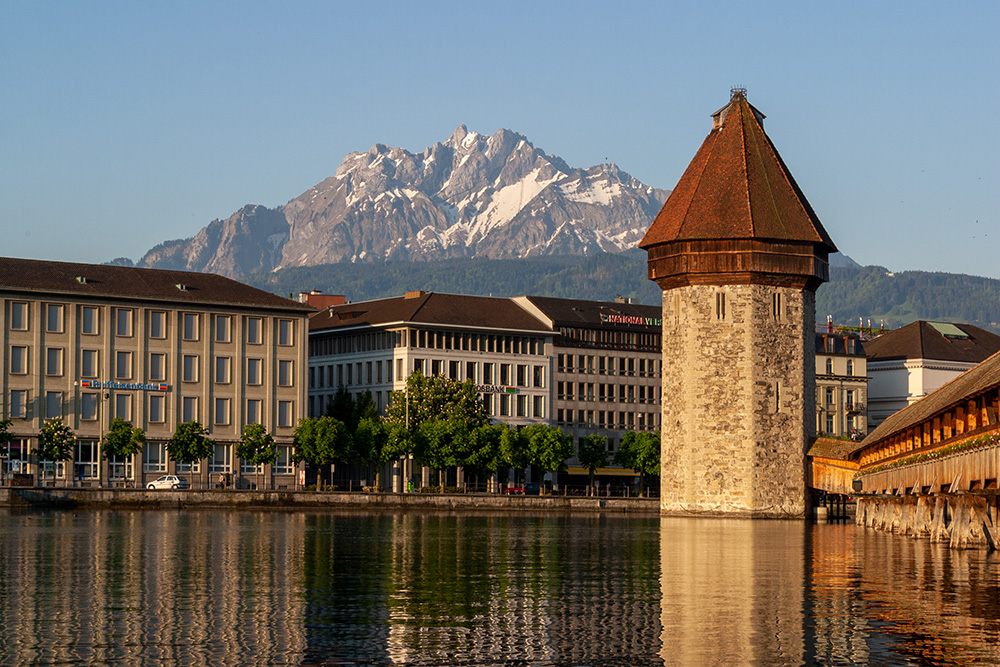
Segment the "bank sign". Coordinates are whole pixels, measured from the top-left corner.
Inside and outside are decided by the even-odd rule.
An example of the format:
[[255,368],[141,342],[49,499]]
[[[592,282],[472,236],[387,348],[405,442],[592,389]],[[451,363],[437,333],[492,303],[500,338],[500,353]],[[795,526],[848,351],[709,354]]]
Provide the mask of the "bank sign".
[[662,318],[651,318],[634,316],[601,314],[601,322],[607,324],[618,324],[635,325],[655,327],[662,327]]
[[102,389],[128,390],[137,391],[153,391],[164,392],[169,391],[169,385],[164,383],[151,384],[149,383],[128,383],[112,381],[101,381],[85,380],[80,383],[83,388]]
[[518,393],[518,389],[512,386],[496,385],[478,385],[476,388],[479,393],[486,394],[514,394]]

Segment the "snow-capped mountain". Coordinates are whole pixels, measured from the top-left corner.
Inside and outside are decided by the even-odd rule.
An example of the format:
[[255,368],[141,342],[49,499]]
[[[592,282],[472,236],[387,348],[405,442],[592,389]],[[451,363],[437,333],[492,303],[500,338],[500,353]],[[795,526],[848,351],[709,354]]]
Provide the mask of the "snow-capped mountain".
[[296,266],[389,260],[423,261],[459,257],[513,258],[540,255],[616,252],[635,247],[670,192],[646,186],[610,163],[577,170],[534,147],[524,136],[505,129],[488,136],[470,132],[462,124],[445,143],[437,143],[418,154],[377,144],[368,151],[349,154],[333,175],[281,207],[246,206],[226,220],[216,220],[191,239],[166,242],[147,252],[139,266],[209,271],[235,277]]

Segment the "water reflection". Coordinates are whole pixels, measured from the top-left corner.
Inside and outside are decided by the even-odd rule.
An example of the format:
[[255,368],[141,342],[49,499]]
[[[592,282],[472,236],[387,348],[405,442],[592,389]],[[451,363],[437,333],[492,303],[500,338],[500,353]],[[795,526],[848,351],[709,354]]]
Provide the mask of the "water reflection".
[[405,513],[97,512],[0,514],[0,664],[241,665],[245,664],[532,665],[665,665],[1000,664],[1000,561],[982,552],[953,552],[944,547],[844,525],[588,515],[465,515]]

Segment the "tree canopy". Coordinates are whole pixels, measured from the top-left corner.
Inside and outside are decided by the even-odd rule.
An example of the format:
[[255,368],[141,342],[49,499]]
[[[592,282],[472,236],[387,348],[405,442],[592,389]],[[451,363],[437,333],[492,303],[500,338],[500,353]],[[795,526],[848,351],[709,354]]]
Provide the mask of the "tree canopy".
[[63,460],[69,460],[73,458],[76,439],[75,434],[70,427],[64,424],[60,418],[56,418],[45,421],[37,437],[37,447],[35,451],[39,460],[53,462]]
[[141,451],[146,439],[144,430],[133,427],[130,423],[117,416],[111,423],[107,433],[104,438],[104,449],[103,454],[105,458],[133,456]]

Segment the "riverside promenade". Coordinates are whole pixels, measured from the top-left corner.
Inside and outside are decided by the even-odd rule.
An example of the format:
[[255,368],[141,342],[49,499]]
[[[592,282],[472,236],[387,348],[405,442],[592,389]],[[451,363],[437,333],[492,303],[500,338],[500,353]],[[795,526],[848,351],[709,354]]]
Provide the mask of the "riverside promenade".
[[311,491],[181,490],[9,487],[0,489],[0,507],[31,508],[189,509],[210,508],[285,510],[309,509],[416,510],[455,511],[605,512],[657,514],[659,510],[659,498],[590,497],[551,495],[510,496],[496,494],[319,492]]

